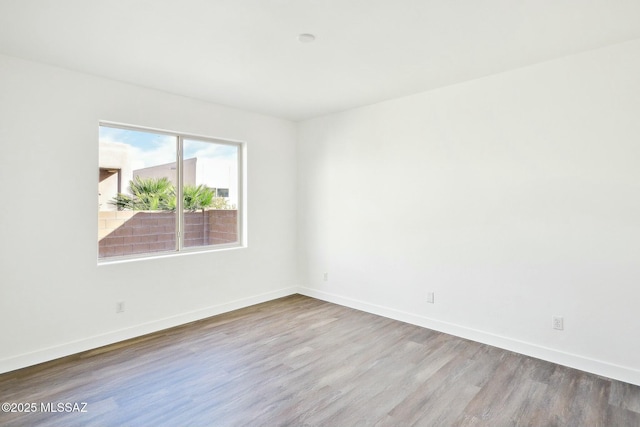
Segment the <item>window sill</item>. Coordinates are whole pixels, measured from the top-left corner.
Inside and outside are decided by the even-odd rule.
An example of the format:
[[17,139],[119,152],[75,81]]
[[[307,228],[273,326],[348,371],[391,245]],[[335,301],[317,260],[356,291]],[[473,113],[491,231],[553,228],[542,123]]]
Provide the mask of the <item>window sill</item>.
[[208,253],[227,251],[247,248],[247,245],[237,244],[231,244],[227,245],[220,245],[204,248],[200,247],[196,248],[186,248],[180,251],[160,252],[150,254],[130,255],[131,256],[114,257],[98,259],[97,264],[99,266],[105,266],[119,264],[142,261],[161,259]]

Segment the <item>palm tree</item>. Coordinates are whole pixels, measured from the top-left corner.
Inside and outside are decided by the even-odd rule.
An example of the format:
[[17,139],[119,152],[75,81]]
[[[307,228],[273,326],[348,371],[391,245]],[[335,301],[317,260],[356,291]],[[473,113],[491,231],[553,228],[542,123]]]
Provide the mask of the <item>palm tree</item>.
[[[176,203],[177,197],[175,188],[171,182],[166,177],[158,178],[142,178],[138,176],[129,182],[130,195],[119,193],[110,203],[116,205],[119,210],[153,210],[172,211],[176,209]],[[207,208],[220,209],[230,209],[227,200],[221,197],[215,197],[214,190],[204,185],[187,185],[183,187],[183,209],[189,211],[203,210]]]
[[191,185],[184,186],[183,191],[183,209],[189,211],[193,212],[200,209],[204,209],[211,206],[213,204],[214,196],[213,190],[201,184],[197,186]]
[[111,203],[116,205],[120,210],[168,210],[171,198],[175,199],[175,191],[173,185],[166,177],[158,178],[143,178],[137,176],[129,182],[129,187],[130,195],[119,193]]

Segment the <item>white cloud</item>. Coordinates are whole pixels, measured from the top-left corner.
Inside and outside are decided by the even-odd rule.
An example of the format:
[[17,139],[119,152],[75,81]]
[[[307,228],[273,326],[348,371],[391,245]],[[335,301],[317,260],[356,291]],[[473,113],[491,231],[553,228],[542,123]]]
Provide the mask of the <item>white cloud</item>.
[[134,170],[170,163],[174,163],[176,160],[176,149],[174,144],[162,144],[153,149],[148,149],[146,150],[136,146],[131,146],[132,150],[132,169]]

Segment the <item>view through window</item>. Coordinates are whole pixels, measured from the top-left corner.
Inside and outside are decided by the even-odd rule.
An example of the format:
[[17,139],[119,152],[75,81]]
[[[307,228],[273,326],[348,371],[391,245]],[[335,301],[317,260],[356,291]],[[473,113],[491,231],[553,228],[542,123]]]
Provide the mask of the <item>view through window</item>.
[[101,124],[99,128],[98,241],[98,260],[127,258],[225,245],[234,246],[240,243],[241,161],[241,144],[237,143],[144,129]]

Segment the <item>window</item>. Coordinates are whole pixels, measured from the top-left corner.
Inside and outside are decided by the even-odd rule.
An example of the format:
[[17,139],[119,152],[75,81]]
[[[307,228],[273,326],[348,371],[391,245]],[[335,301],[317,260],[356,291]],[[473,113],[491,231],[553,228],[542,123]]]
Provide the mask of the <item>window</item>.
[[242,144],[234,142],[167,132],[103,123],[99,125],[98,241],[98,261],[143,257],[158,254],[238,246],[242,240]]

